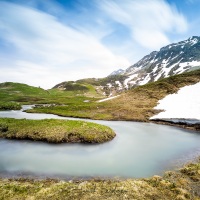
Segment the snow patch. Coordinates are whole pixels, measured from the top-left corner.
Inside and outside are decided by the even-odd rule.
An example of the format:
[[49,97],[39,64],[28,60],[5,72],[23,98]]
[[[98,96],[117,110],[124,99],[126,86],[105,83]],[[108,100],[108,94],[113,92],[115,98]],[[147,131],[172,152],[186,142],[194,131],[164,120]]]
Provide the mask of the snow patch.
[[134,74],[130,76],[128,76],[130,77],[124,80],[124,85],[126,89],[127,87],[127,90],[129,86],[128,85],[129,82],[134,78],[138,76],[138,74]]
[[107,85],[110,89],[112,86],[112,84],[111,83],[107,83]]
[[117,84],[119,89],[123,89],[123,87],[121,83],[119,82],[121,81],[115,81],[115,84]]
[[194,67],[200,66],[200,61],[193,61],[191,62],[184,62],[179,64],[180,67],[174,72],[177,73],[181,73],[185,71],[185,67],[189,66]]
[[190,86],[186,86],[180,89],[177,94],[172,94],[167,96],[163,99],[159,101],[159,104],[153,109],[157,109],[166,110],[163,112],[159,113],[159,114],[152,117],[149,119],[160,119],[168,121],[181,121],[186,120],[190,121],[190,123],[200,122],[200,82],[198,83]]
[[[166,77],[170,74],[169,73],[173,67],[177,65],[177,63],[178,65],[180,61],[176,63],[167,68],[166,67],[162,69],[162,72],[164,72],[164,76]],[[162,73],[161,72],[161,74],[162,74]]]
[[191,61],[193,62],[188,62],[180,63],[181,68],[182,67],[191,66],[200,66],[200,61]]
[[147,83],[151,80],[150,74],[146,74],[148,75],[144,78],[145,79],[139,82],[139,85],[143,85]]
[[191,46],[195,45],[198,41],[199,40],[195,38],[191,40],[190,41]]
[[156,81],[161,77],[162,73],[159,73],[154,79],[154,81]]
[[155,73],[157,71],[158,67],[158,66],[157,64],[155,68],[154,66],[153,73]]

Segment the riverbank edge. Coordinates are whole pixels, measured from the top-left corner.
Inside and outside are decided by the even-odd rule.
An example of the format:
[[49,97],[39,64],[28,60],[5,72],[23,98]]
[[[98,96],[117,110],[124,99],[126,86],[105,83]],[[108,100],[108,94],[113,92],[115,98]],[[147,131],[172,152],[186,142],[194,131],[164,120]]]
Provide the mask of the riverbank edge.
[[151,123],[159,124],[163,125],[167,125],[176,127],[181,128],[188,130],[192,130],[195,131],[200,132],[200,123],[195,124],[191,124],[180,122],[167,121],[160,119],[145,119],[147,120],[133,119],[130,120],[118,118],[117,120],[116,118],[110,119],[98,119],[90,117],[76,117],[68,115],[66,115],[56,114],[52,112],[48,113],[42,112],[34,112],[30,111],[33,109],[28,109],[30,110],[26,110],[23,112],[32,113],[36,113],[51,114],[56,115],[62,117],[66,117],[78,119],[82,119],[97,120],[115,121],[121,121],[134,122]]
[[200,132],[200,123],[192,124],[187,123],[183,122],[178,122],[168,121],[160,119],[154,119],[156,120],[152,120],[148,121],[156,124],[158,124],[172,126],[185,129],[195,131]]
[[64,181],[56,179],[46,179],[40,180],[24,178],[12,179],[0,178],[0,199],[70,199],[80,199],[84,200],[89,199],[132,199],[139,200],[143,199],[147,200],[158,199],[175,199],[179,200],[192,199],[196,200],[200,199],[200,157],[191,163],[175,171],[167,171],[162,177],[156,175],[150,178],[132,179],[119,179],[115,178],[109,179],[95,179],[84,180],[86,179]]

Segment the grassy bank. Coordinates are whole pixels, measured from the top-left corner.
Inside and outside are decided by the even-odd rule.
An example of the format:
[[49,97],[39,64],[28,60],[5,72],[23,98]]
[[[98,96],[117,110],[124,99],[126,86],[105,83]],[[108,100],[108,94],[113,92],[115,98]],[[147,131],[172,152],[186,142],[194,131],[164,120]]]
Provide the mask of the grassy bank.
[[195,71],[186,73],[159,80],[159,81],[151,83],[141,86],[134,88],[122,94],[118,97],[114,99],[105,102],[99,103],[93,101],[87,104],[85,103],[75,103],[71,102],[70,104],[63,106],[57,106],[36,108],[27,112],[47,113],[58,114],[56,115],[75,117],[81,117],[94,119],[117,120],[124,120],[145,121],[149,121],[150,117],[158,113],[159,111],[152,109],[157,105],[158,101],[166,96],[166,95],[176,93],[181,87],[194,84],[200,81],[200,69]]
[[101,143],[112,140],[115,136],[115,133],[108,127],[101,125],[93,123],[81,121],[63,120],[50,119],[38,120],[14,119],[0,118],[0,137],[10,139],[26,139],[39,141],[43,141],[51,143],[59,143],[66,142],[75,143],[79,142],[84,143]]
[[88,101],[92,102],[101,97],[95,90],[95,88],[90,85],[86,85],[88,90],[84,91],[80,90],[76,87],[71,90],[63,90],[55,89],[45,90],[41,88],[37,87],[35,87],[20,83],[6,82],[4,83],[0,83],[0,100],[5,103],[8,102],[17,102],[23,104],[79,104],[84,103],[85,100],[90,100]]
[[103,200],[107,199],[114,200],[123,200],[127,199],[142,200],[187,200],[185,199],[200,200],[200,161],[196,162],[198,163],[188,165],[176,172],[167,172],[163,177],[155,176],[151,178],[145,179],[112,180],[96,180],[70,181],[42,180],[12,179],[0,179],[0,199],[5,200],[14,200],[18,199],[22,200],[29,199],[34,200],[38,199],[42,200],[51,199],[58,200],[63,199],[76,200],[86,200],[90,199],[95,200]]
[[11,102],[6,102],[8,103],[4,102],[0,102],[0,111],[11,110],[20,110],[22,108],[20,104],[19,103]]
[[25,112],[32,113],[40,113],[55,114],[61,116],[67,117],[84,118],[99,120],[114,120],[112,113],[111,113],[108,111],[113,109],[113,105],[112,104],[109,108],[108,105],[110,104],[100,103],[91,102],[89,103],[81,103],[75,104],[77,103],[73,103],[66,105],[53,105],[48,107],[44,106],[37,106],[37,107],[30,110],[28,110]]
[[161,120],[153,120],[151,121],[157,124],[160,124],[165,125],[174,126],[190,130],[199,131],[200,133],[200,124],[190,124],[182,122],[173,122]]

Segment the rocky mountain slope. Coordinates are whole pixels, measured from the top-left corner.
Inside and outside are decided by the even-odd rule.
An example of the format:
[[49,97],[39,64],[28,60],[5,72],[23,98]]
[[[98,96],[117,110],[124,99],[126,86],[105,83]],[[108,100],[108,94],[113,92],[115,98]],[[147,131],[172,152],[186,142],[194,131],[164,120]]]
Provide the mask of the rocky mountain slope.
[[200,37],[194,36],[186,40],[176,43],[171,44],[160,49],[160,51],[155,51],[146,56],[136,63],[128,68],[124,72],[120,73],[129,77],[124,82],[124,87],[131,87],[135,85],[143,85],[147,83],[156,81],[162,78],[168,77],[172,75],[180,74],[184,72],[200,68]]
[[[78,83],[82,85],[82,90],[85,85],[89,84],[95,87],[96,92],[102,95],[107,96],[113,96],[123,91],[139,85],[143,85],[150,82],[154,82],[160,79],[185,72],[194,70],[200,68],[200,37],[194,36],[186,40],[168,45],[160,49],[160,51],[154,51],[148,55],[144,57],[136,63],[125,70],[120,69],[113,72],[107,77],[102,79],[86,79],[80,80],[73,82],[74,90]],[[61,90],[68,90],[69,82],[64,82],[55,86],[54,88],[58,88]]]

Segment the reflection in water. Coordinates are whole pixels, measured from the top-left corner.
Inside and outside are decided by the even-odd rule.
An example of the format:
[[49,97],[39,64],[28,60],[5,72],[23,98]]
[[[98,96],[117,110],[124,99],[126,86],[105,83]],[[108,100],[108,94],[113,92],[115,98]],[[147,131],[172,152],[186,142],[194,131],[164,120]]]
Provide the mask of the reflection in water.
[[[162,171],[172,168],[170,162],[183,156],[188,156],[190,152],[196,151],[198,155],[200,152],[199,144],[200,140],[200,135],[194,132],[180,129],[173,127],[148,123],[126,122],[116,121],[118,122],[104,121],[95,121],[95,122],[109,126],[116,132],[117,136],[113,141],[104,144],[96,145],[66,144],[53,145],[40,142],[20,141],[15,141],[0,139],[0,173],[26,172],[31,173],[52,175],[75,176],[112,176],[135,177],[145,177],[164,172]],[[0,112],[0,117],[26,118],[31,119],[57,118],[62,119],[64,118],[53,115],[45,114],[30,114],[19,111],[6,111],[4,112]]]

